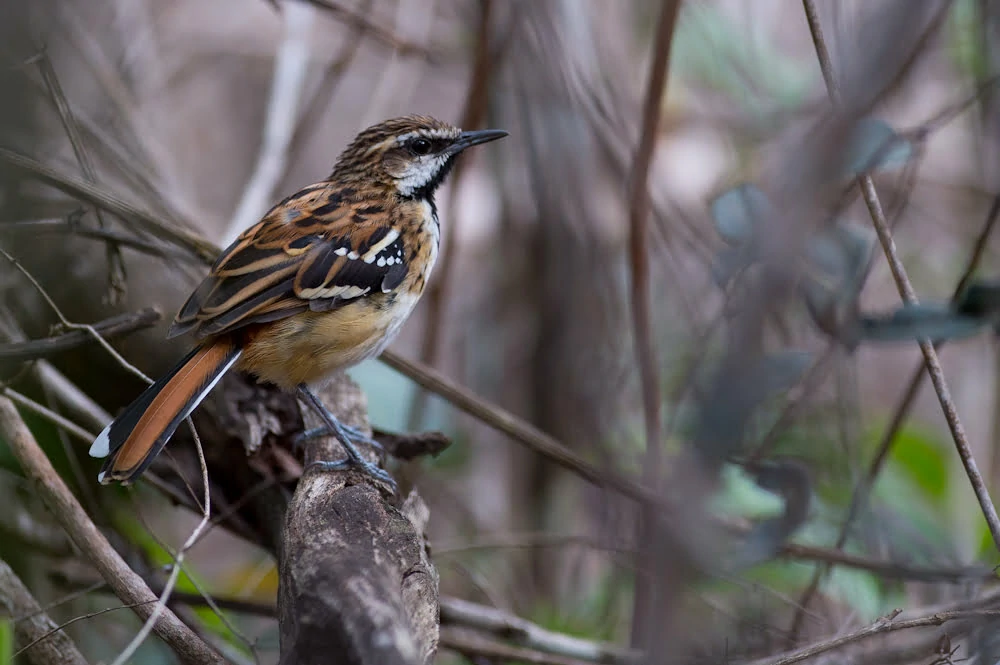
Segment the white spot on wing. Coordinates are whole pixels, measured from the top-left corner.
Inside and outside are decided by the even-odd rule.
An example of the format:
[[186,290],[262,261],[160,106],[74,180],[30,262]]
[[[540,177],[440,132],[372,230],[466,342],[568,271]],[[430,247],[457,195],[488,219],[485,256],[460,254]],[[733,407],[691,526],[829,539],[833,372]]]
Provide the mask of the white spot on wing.
[[395,229],[391,229],[386,234],[384,238],[370,248],[362,257],[365,262],[370,264],[381,252],[399,237],[399,231]]
[[345,247],[340,247],[335,250],[334,251],[335,254],[339,256],[344,256],[348,253],[348,249]]
[[347,286],[336,286],[325,288],[320,287],[304,289],[299,292],[299,297],[307,299],[322,299],[338,297],[346,300],[358,297],[367,294],[371,287],[362,288],[351,284]]

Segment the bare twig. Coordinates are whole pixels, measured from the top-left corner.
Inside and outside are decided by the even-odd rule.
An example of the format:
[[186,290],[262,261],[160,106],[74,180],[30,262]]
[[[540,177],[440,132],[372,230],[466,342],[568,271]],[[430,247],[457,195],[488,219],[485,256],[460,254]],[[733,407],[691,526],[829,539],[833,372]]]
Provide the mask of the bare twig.
[[191,262],[199,260],[189,253],[168,245],[161,245],[138,238],[116,230],[87,228],[76,222],[59,219],[37,219],[12,222],[0,224],[0,234],[8,234],[29,233],[33,235],[50,234],[69,234],[89,239],[113,244],[153,256]]
[[637,663],[641,657],[638,652],[607,644],[582,639],[551,631],[514,615],[492,608],[451,597],[441,597],[441,624],[462,626],[491,634],[495,637],[515,643],[520,646],[550,654],[554,654],[581,661],[614,664]]
[[[1000,550],[1000,520],[972,454],[963,426],[957,414],[935,347],[930,340],[921,340],[919,344],[927,372],[930,376],[950,430],[955,445],[978,500],[996,546]],[[896,250],[892,235],[871,176],[866,174],[859,177],[859,185],[902,300],[907,303],[917,303],[917,297]],[[841,93],[834,74],[832,62],[823,34],[814,0],[803,0],[803,6],[821,69],[831,101],[838,106],[841,102]],[[883,442],[881,457],[876,457],[870,472],[853,498],[851,508],[856,512],[863,498],[861,489],[866,496],[885,457],[892,439],[886,438]],[[897,429],[903,419],[903,414],[915,397],[919,382],[912,381],[893,421],[893,427]],[[817,570],[802,597],[800,604],[804,608],[816,590],[826,567]],[[963,289],[983,251],[977,244],[966,273],[958,286]],[[790,632],[793,640],[800,630],[804,614],[800,611],[795,615]],[[837,542],[838,549],[844,545],[849,527],[849,520],[842,529]],[[992,221],[988,221],[987,227],[992,227]]]
[[[872,488],[887,459],[898,432],[916,398],[925,376],[924,363],[920,362],[914,369],[901,399],[885,431],[865,477],[854,491],[848,511],[837,540],[835,548],[842,548],[846,541],[851,525],[865,503]],[[965,268],[952,294],[953,303],[964,292],[976,272],[987,247],[989,239],[1000,216],[1000,195],[996,195],[990,208],[984,225],[974,244]],[[939,341],[933,345],[936,350],[945,342]]]
[[[652,58],[642,112],[640,136],[630,175],[629,210],[629,250],[633,341],[641,387],[646,441],[643,480],[648,487],[659,485],[662,452],[659,377],[659,360],[654,350],[650,307],[649,248],[648,219],[651,201],[647,181],[657,138],[671,47],[680,0],[662,3],[654,39]],[[638,557],[639,577],[634,595],[632,633],[632,646],[647,646],[655,610],[652,604],[655,594],[647,579],[643,579],[647,574],[653,539],[651,535],[658,510],[648,507],[639,514],[639,530],[644,533]]]
[[[926,367],[952,435],[953,440],[988,525],[996,547],[1000,551],[1000,519],[973,456],[962,424],[953,401],[935,348],[929,340],[923,340],[919,343]],[[896,250],[894,241],[871,176],[866,174],[859,177],[859,186],[872,218],[872,222],[889,264],[890,269],[902,300],[906,303],[917,303],[916,294]],[[840,104],[840,92],[834,77],[832,63],[819,22],[814,0],[802,0],[820,65],[833,104]]]
[[137,368],[126,360],[89,324],[79,324],[70,322],[52,298],[31,273],[24,268],[14,257],[4,250],[0,248],[0,255],[13,265],[32,285],[56,315],[63,326],[70,329],[85,331],[113,357],[123,368],[144,381],[150,384],[154,382]]
[[[4,344],[0,344],[0,360],[27,361],[46,357],[94,342],[93,336],[86,330],[75,330],[67,333],[42,339]],[[135,312],[122,314],[91,325],[92,329],[100,335],[111,338],[123,335],[155,325],[161,318],[160,313],[151,307]]]
[[599,487],[610,488],[637,501],[660,505],[663,501],[656,493],[610,470],[597,468],[557,440],[509,412],[484,400],[430,368],[411,360],[406,359],[391,351],[384,351],[379,358],[384,363],[403,374],[424,388],[440,396],[458,408],[517,441],[535,452],[568,469]]
[[[14,623],[17,645],[22,651],[31,647],[35,646],[25,658],[34,665],[86,665],[87,662],[68,635],[49,617],[17,575],[4,561],[0,561],[0,605],[6,617],[21,618]],[[52,638],[43,642],[48,636]]]
[[511,646],[500,641],[488,638],[474,632],[455,628],[442,628],[439,644],[441,648],[456,652],[468,658],[470,663],[482,658],[487,662],[508,662],[529,663],[533,665],[586,665],[596,661],[587,661],[555,655],[528,648]]
[[[43,81],[56,108],[65,132],[84,177],[90,183],[98,182],[92,162],[81,137],[77,123],[50,59],[43,46],[37,62]],[[124,260],[119,246],[115,243],[108,243],[107,248],[109,292],[109,302],[113,305],[119,304],[124,297],[127,286]],[[103,229],[108,225],[99,207],[95,212],[99,227]]]
[[327,11],[336,18],[354,29],[362,30],[404,56],[419,56],[430,62],[435,62],[438,58],[437,54],[422,45],[402,39],[387,29],[380,23],[375,22],[334,0],[300,0],[320,7]]
[[1000,617],[1000,610],[992,609],[974,609],[941,612],[909,619],[895,620],[899,610],[860,630],[827,640],[818,642],[800,649],[788,652],[777,657],[771,657],[753,661],[747,665],[788,665],[862,641],[874,636],[914,628],[940,626],[950,621],[974,619],[983,619],[989,617]]
[[144,625],[112,663],[112,665],[124,665],[154,629],[160,616],[170,612],[166,605],[179,577],[187,551],[195,544],[211,520],[211,498],[207,467],[200,439],[190,419],[187,421],[195,443],[199,461],[204,492],[202,504],[203,509],[202,518],[189,535],[185,542],[175,555],[170,574],[151,614],[145,618]]
[[21,406],[48,420],[85,443],[92,443],[96,435],[83,429],[71,421],[41,404],[9,388],[5,388],[1,393],[4,397]]
[[35,372],[40,385],[63,407],[84,422],[85,426],[99,432],[113,419],[111,415],[47,361],[43,360],[35,363]]
[[[329,104],[343,78],[343,74],[348,70],[358,53],[365,34],[365,28],[351,30],[341,42],[338,52],[326,67],[318,84],[303,107],[303,111],[293,130],[293,134],[288,150],[289,154],[293,156],[300,154],[303,148],[314,140]],[[364,0],[356,7],[357,11],[363,14],[369,13],[374,0]]]
[[[791,543],[786,543],[775,554],[781,558],[800,561],[816,561],[871,572],[881,577],[911,581],[947,583],[955,584],[996,579],[997,575],[993,569],[985,566],[949,567],[916,566],[893,561],[886,561],[849,553],[838,550]],[[550,548],[578,546],[609,553],[635,555],[636,549],[630,544],[609,543],[585,534],[557,534],[542,532],[497,534],[467,542],[447,542],[434,544],[433,551],[438,555],[453,555],[481,550],[513,548]],[[743,527],[733,531],[744,535],[750,529]]]
[[[131,569],[92,522],[46,457],[9,399],[0,396],[0,432],[56,519],[74,542],[123,602],[134,605],[133,610],[144,621],[155,611],[149,606],[156,603],[156,597],[138,574]],[[213,651],[169,610],[163,610],[153,630],[176,651],[185,663],[222,663],[221,658]]]
[[[451,276],[456,262],[456,248],[460,216],[455,214],[460,185],[470,163],[467,158],[459,161],[451,180],[448,205],[451,220],[445,233],[435,276],[429,285],[423,300],[426,322],[419,352],[419,360],[432,367],[437,367],[441,346],[441,339]],[[493,0],[479,0],[477,33],[474,59],[459,127],[471,129],[480,125],[485,119],[490,86],[498,55],[492,52],[489,38]],[[426,409],[427,392],[419,389],[410,404],[406,428],[413,431],[418,430]]]
[[100,186],[60,172],[18,152],[0,147],[0,161],[6,165],[30,175],[34,178],[52,186],[77,199],[93,204],[154,235],[187,250],[207,263],[211,263],[218,254],[218,248],[195,232],[165,224],[155,215],[108,192]]
[[286,2],[283,9],[284,35],[275,57],[269,99],[261,144],[254,170],[244,188],[242,196],[222,237],[221,245],[228,246],[241,233],[260,218],[270,205],[278,182],[285,170],[289,147],[298,118],[298,109],[310,58],[310,37],[317,12],[312,4],[301,2]]
[[650,309],[650,295],[648,253],[648,216],[650,204],[647,180],[658,132],[661,104],[666,81],[671,43],[680,2],[676,0],[664,4],[658,21],[652,62],[643,109],[641,133],[630,179],[631,186],[629,200],[630,250],[633,328],[637,365],[641,378],[647,447],[646,466],[646,482],[654,481],[657,477],[660,440],[660,409],[658,362],[653,349]]

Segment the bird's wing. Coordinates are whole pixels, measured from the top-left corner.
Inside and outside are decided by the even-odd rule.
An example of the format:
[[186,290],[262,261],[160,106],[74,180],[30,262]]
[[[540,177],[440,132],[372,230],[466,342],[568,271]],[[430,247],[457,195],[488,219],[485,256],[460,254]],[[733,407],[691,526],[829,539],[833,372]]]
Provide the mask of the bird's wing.
[[381,292],[387,293],[399,286],[406,274],[406,256],[400,231],[392,226],[384,208],[373,201],[357,201],[328,183],[320,183],[297,192],[272,208],[260,222],[243,233],[217,260],[210,273],[190,297],[177,316],[169,332],[170,338],[193,330],[197,338],[221,334],[252,324],[278,320],[306,310],[323,311],[333,309],[348,301]]

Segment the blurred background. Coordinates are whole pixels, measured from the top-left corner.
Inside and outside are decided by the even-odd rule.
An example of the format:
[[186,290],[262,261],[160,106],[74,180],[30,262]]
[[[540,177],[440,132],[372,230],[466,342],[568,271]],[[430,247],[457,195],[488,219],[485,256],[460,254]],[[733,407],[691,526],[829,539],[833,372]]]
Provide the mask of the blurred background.
[[[656,651],[658,662],[717,662],[760,658],[859,628],[894,610],[989,607],[998,549],[956,450],[938,395],[925,379],[916,338],[950,339],[939,355],[957,418],[988,489],[1000,488],[998,357],[989,325],[996,306],[947,305],[964,273],[991,289],[1000,241],[991,238],[1000,154],[994,74],[1000,73],[1000,5],[989,0],[819,2],[818,17],[839,97],[831,102],[801,0],[689,0],[681,3],[671,30],[657,31],[675,3],[638,0],[186,0],[0,1],[0,245],[25,271],[0,257],[0,331],[6,344],[50,336],[60,318],[24,272],[31,274],[69,322],[91,323],[154,306],[165,316],[156,326],[113,339],[114,348],[153,377],[176,362],[187,341],[162,339],[174,312],[207,269],[189,232],[223,246],[279,199],[328,174],[339,152],[360,129],[392,116],[423,112],[471,129],[498,127],[511,132],[505,141],[469,154],[439,194],[444,249],[427,294],[392,349],[428,365],[553,436],[602,471],[656,488],[671,508],[643,513],[632,500],[582,480],[374,360],[350,371],[367,396],[373,426],[395,432],[443,431],[454,444],[437,457],[390,467],[430,506],[429,539],[443,594],[500,608],[558,632]],[[218,527],[193,548],[181,590],[258,604],[258,611],[222,610],[226,620],[194,601],[185,618],[226,648],[235,662],[277,663],[277,626],[265,610],[274,603],[278,575],[269,549]],[[28,407],[23,412],[54,463],[127,558],[154,578],[198,520],[147,482],[129,491],[97,486],[86,446]],[[95,583],[26,483],[14,456],[0,448],[1,554],[58,622],[113,606],[116,599]],[[100,346],[90,345],[38,361],[0,355],[1,385],[64,414],[92,433],[100,428],[64,398],[81,393],[112,415],[143,386]],[[997,661],[993,621],[968,617],[947,627],[894,632],[847,651],[852,662]],[[647,177],[650,207],[639,245],[648,260],[650,353],[636,354],[633,300],[636,150],[643,140],[654,149]],[[111,660],[139,627],[128,609],[81,620],[65,629],[91,661]],[[872,207],[855,182],[873,183],[899,260],[925,309],[900,309],[899,284],[872,229]],[[666,56],[667,74],[651,136],[641,124],[652,62]],[[651,448],[642,378],[653,386],[659,434]],[[170,651],[149,640],[133,662],[173,663]],[[446,639],[436,663],[505,662],[450,650]]]

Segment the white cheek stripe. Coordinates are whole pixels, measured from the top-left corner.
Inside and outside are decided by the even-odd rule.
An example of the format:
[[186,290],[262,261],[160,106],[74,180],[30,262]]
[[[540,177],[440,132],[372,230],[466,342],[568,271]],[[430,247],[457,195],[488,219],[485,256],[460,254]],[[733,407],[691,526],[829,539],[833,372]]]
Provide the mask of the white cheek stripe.
[[421,137],[433,139],[452,139],[457,137],[459,133],[453,129],[431,129],[429,130],[420,130],[404,134],[397,137],[396,142],[401,145],[414,138]]

